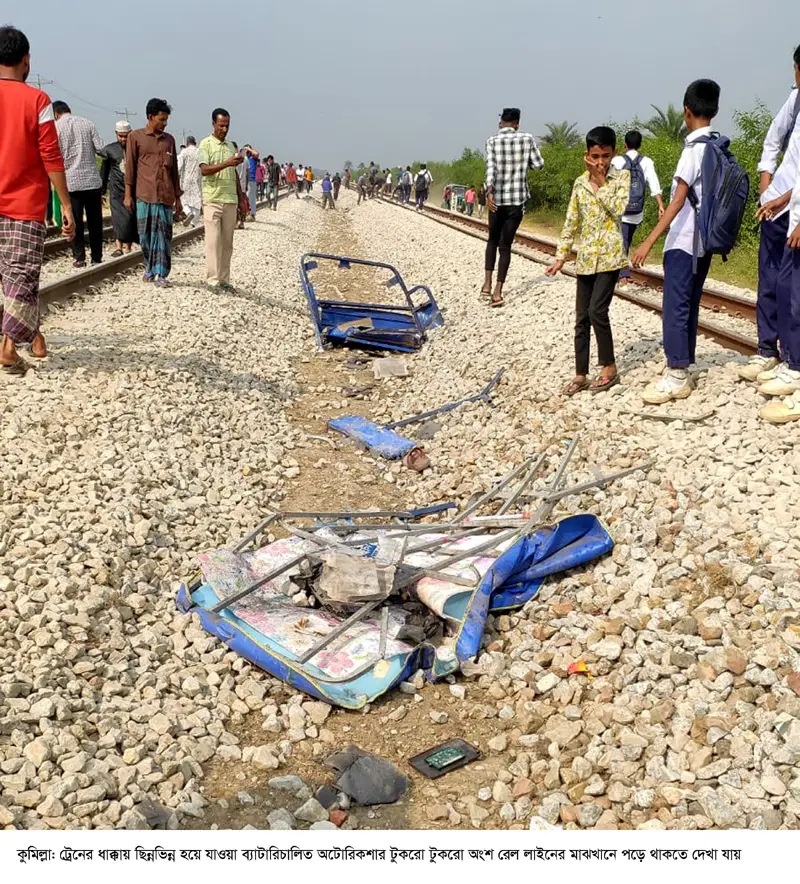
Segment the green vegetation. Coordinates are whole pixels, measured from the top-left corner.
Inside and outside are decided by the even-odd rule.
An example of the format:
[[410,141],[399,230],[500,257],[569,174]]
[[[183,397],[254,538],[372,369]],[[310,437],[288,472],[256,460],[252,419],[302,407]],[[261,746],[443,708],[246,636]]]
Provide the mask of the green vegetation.
[[577,123],[570,123],[564,121],[560,123],[546,123],[544,127],[548,130],[540,139],[541,143],[553,146],[563,146],[567,148],[572,148],[582,143],[582,137],[577,127]]
[[[581,141],[570,146],[568,134],[573,128],[566,122],[547,126],[553,142],[542,140],[541,148],[546,167],[528,174],[531,198],[527,208],[526,225],[557,237],[574,181],[584,170],[584,147]],[[759,230],[755,217],[758,194],[758,176],[756,170],[761,152],[763,139],[770,124],[771,114],[763,104],[751,110],[734,114],[737,131],[732,142],[732,150],[750,177],[751,189],[750,203],[738,244],[726,264],[716,259],[711,273],[715,278],[752,288],[756,283]],[[624,133],[634,127],[650,133],[643,141],[642,152],[653,159],[664,190],[664,199],[668,202],[671,176],[676,166],[682,147],[682,114],[671,105],[664,111],[654,106],[656,115],[646,122],[609,123],[618,133],[620,151]],[[460,157],[452,162],[430,162],[428,166],[434,179],[434,201],[439,199],[444,185],[451,183],[478,186],[485,179],[485,161],[482,152],[466,147]],[[643,222],[637,233],[636,243],[645,238],[657,221],[657,204],[648,198]],[[661,252],[658,246],[650,257],[653,262],[659,260]],[[411,166],[415,173],[421,164],[417,162]]]

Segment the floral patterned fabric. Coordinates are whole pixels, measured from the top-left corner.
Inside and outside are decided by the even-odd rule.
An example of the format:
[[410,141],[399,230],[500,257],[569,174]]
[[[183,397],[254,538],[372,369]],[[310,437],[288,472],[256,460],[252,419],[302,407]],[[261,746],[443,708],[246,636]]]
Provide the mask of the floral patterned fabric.
[[578,238],[575,270],[578,275],[589,275],[621,269],[628,266],[628,259],[624,250],[621,229],[621,218],[629,202],[630,172],[626,170],[618,170],[612,167],[609,171],[605,184],[595,191],[590,183],[588,171],[579,177],[574,184],[556,254],[557,260],[566,260]]

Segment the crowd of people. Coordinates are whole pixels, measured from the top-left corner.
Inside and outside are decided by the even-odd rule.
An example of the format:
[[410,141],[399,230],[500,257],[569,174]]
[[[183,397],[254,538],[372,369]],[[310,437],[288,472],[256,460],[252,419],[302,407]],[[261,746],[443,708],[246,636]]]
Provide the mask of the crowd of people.
[[[160,287],[169,285],[173,223],[180,218],[188,227],[203,222],[206,233],[206,282],[211,290],[229,290],[234,229],[255,218],[258,199],[277,211],[278,189],[284,185],[298,197],[312,192],[316,178],[311,165],[280,163],[246,143],[241,149],[229,139],[231,116],[219,106],[210,115],[211,133],[198,144],[192,135],[179,150],[167,127],[172,109],[165,99],[153,98],[146,105],[146,126],[135,131],[127,120],[117,122],[114,141],[104,145],[93,123],[25,83],[30,71],[30,46],[24,34],[8,25],[0,29],[0,219],[0,281],[3,287],[1,367],[3,373],[22,374],[28,367],[16,347],[29,344],[32,357],[46,356],[46,344],[39,328],[38,287],[51,191],[60,203],[62,234],[71,239],[75,267],[86,266],[86,231],[92,264],[103,258],[103,196],[108,198],[118,257],[140,244],[145,264],[144,280]],[[729,149],[729,140],[711,129],[719,110],[720,86],[710,79],[692,81],[682,98],[687,136],[672,182],[669,204],[665,206],[654,162],[641,153],[642,133],[631,129],[618,154],[616,133],[609,126],[595,126],[586,135],[585,172],[575,181],[556,255],[546,273],[556,275],[576,248],[575,376],[564,388],[565,395],[607,391],[619,383],[609,310],[617,285],[627,285],[631,266],[640,267],[665,232],[663,316],[664,373],[642,392],[645,403],[660,405],[692,394],[700,301],[713,254],[727,255],[734,243],[748,197],[748,181]],[[760,383],[759,391],[774,400],[761,409],[762,418],[778,424],[800,418],[800,46],[793,54],[795,86],[771,124],[758,168],[761,236],[757,301],[758,352],[740,372],[742,380]],[[464,211],[489,211],[483,294],[492,308],[502,307],[512,245],[529,198],[528,173],[545,164],[535,137],[520,131],[520,109],[507,107],[501,114],[499,129],[486,143],[486,181],[463,192]],[[381,170],[373,161],[357,178],[357,204],[382,195],[424,209],[434,179],[427,167]],[[335,209],[342,183],[351,189],[351,170],[324,176],[321,182],[322,208]],[[658,204],[658,223],[629,257],[634,235],[643,220],[647,192]],[[590,380],[590,332],[595,336],[600,372]]]

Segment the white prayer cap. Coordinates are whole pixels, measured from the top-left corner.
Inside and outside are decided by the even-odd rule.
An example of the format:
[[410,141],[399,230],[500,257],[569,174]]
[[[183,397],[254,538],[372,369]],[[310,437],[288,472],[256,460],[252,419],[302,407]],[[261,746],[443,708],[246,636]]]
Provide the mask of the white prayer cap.
[[130,122],[126,120],[121,120],[116,123],[115,128],[116,133],[123,133],[130,132],[132,128]]

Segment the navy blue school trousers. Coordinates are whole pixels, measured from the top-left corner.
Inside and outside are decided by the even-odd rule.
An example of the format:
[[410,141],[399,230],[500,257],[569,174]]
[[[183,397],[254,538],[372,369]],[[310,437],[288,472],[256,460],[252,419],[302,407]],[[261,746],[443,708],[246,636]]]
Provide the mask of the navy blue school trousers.
[[784,251],[777,282],[777,321],[784,360],[793,371],[800,371],[800,250],[793,250],[784,245]]
[[709,271],[712,256],[708,255],[697,259],[697,273],[693,272],[693,256],[680,249],[670,249],[664,253],[664,280],[662,326],[663,330],[663,344],[668,368],[687,368],[695,362],[695,355],[700,303],[703,287]]
[[779,358],[779,341],[781,341],[777,301],[778,278],[782,265],[788,236],[789,212],[772,221],[761,222],[758,268],[757,320],[759,355],[766,357]]

